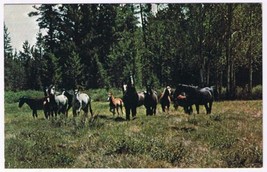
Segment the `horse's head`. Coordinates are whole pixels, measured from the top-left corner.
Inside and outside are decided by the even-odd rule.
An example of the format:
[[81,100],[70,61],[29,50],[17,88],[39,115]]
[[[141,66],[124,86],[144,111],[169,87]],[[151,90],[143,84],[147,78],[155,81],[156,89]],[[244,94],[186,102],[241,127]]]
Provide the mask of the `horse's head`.
[[134,80],[132,75],[130,75],[128,80],[127,83],[127,89],[130,88],[131,88],[135,87]]
[[127,91],[127,84],[123,84],[122,86],[123,94]]
[[108,93],[108,97],[107,101],[110,101],[112,97],[112,93],[110,92]]
[[80,94],[79,93],[79,89],[74,89],[74,95]]
[[51,86],[50,87],[50,93],[51,95],[55,95],[55,86],[53,85]]
[[165,94],[169,96],[171,95],[171,87],[169,86],[167,86],[164,91],[164,95]]
[[153,93],[152,88],[152,84],[148,84],[147,86],[146,84],[146,93],[148,94],[152,94]]
[[181,92],[177,97],[178,100],[186,100],[187,96],[185,92]]
[[25,102],[25,98],[27,97],[24,96],[20,98],[19,101],[19,108],[21,108]]

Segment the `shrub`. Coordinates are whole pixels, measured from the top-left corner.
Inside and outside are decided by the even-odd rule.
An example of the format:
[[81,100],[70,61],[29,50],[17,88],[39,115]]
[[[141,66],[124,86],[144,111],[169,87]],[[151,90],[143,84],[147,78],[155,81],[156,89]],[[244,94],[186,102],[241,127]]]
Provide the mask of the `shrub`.
[[252,89],[252,99],[262,99],[262,85],[258,85],[254,87]]
[[44,93],[40,91],[28,90],[24,91],[20,91],[16,92],[12,91],[5,91],[4,95],[4,99],[5,103],[15,103],[19,101],[19,97],[20,98],[23,96],[31,97],[34,98],[39,97],[43,97],[44,95]]

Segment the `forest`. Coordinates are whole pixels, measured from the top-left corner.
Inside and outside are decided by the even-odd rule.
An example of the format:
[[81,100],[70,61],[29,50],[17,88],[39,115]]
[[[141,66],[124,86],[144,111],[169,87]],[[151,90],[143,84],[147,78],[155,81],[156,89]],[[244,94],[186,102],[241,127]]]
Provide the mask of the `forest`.
[[116,88],[120,89],[122,84],[129,75],[133,75],[137,87],[142,88],[149,83],[153,83],[154,87],[158,88],[168,85],[174,87],[180,83],[201,86],[216,85],[220,94],[225,90],[225,99],[235,99],[239,89],[246,95],[250,95],[255,87],[262,85],[262,4],[258,3],[178,3],[176,4],[53,4],[33,5],[33,10],[28,15],[29,17],[38,16],[37,20],[40,30],[46,30],[47,34],[40,32],[36,35],[37,41],[35,45],[30,45],[26,39],[23,45],[23,51],[14,50],[11,44],[8,28],[4,25],[4,77],[5,91],[34,90],[41,90],[46,86],[53,84],[58,88],[72,89],[79,84],[86,89],[105,88]]

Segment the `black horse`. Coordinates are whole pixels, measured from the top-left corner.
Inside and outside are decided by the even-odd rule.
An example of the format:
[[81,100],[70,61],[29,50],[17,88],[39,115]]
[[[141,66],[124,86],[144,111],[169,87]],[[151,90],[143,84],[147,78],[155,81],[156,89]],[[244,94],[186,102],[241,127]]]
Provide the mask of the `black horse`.
[[147,85],[146,88],[144,103],[144,105],[146,109],[146,115],[154,115],[152,114],[156,115],[156,111],[158,102],[158,97],[156,91],[155,92],[152,88],[152,85]]
[[178,106],[182,106],[184,110],[184,112],[190,115],[192,113],[193,113],[192,105],[189,104],[187,100],[188,96],[185,92],[181,92],[176,98],[174,102],[175,102],[174,105],[176,105],[176,109],[178,109]]
[[[179,84],[176,88],[175,92],[174,93],[174,97],[178,103],[178,104],[182,104],[184,108],[188,111],[192,111],[189,107],[195,104],[196,108],[197,114],[199,114],[199,105],[204,105],[206,110],[206,113],[209,114],[211,113],[212,106],[214,99],[214,93],[211,87],[207,87],[201,88],[195,86],[191,86],[182,84]],[[182,95],[185,94],[185,95],[183,98]]]
[[130,113],[132,113],[132,118],[135,119],[137,111],[136,110],[138,105],[138,101],[139,99],[138,94],[134,85],[133,77],[131,75],[127,84],[128,85],[123,85],[123,100],[125,108],[126,114],[126,120],[130,120]]
[[[37,114],[37,110],[45,110],[44,107],[44,103],[46,98],[29,98],[24,96],[20,98],[19,101],[19,108],[21,108],[22,107],[24,103],[28,104],[28,105],[32,110],[32,115],[34,119],[36,116],[36,119],[38,115]],[[46,111],[45,112],[46,114]]]

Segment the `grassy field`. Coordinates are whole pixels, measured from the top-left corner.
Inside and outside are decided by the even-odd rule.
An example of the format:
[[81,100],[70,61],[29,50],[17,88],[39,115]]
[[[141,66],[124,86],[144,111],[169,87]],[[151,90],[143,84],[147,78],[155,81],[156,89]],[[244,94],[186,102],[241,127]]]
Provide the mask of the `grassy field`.
[[17,103],[5,103],[5,168],[240,168],[244,167],[251,168],[258,168],[263,166],[263,133],[262,100],[257,100],[253,101],[226,101],[214,103],[213,110],[211,115],[206,115],[203,107],[200,108],[200,114],[190,116],[183,113],[182,108],[177,111],[172,108],[169,114],[162,113],[158,105],[158,114],[155,116],[145,116],[145,111],[144,107],[138,108],[137,120],[125,121],[125,115],[120,117],[114,116],[109,112],[108,102],[92,102],[92,107],[95,114],[94,118],[88,119],[86,123],[83,123],[80,116],[75,119],[70,115],[67,119],[61,116],[56,119],[45,120],[42,110],[38,112],[38,119],[33,119],[31,115],[31,110],[25,105],[20,109]]

